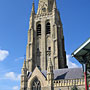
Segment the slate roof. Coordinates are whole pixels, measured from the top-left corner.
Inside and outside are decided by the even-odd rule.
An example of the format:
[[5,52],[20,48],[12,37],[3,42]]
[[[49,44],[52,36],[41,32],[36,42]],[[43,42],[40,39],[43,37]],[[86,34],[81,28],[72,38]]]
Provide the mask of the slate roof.
[[[78,79],[79,77],[79,79],[82,78],[83,78],[83,72],[82,68],[71,68],[69,69],[60,69],[54,70],[54,78],[55,80],[66,79]],[[42,71],[42,73],[46,78],[47,72],[47,71]]]
[[[65,69],[60,69],[54,70],[54,80],[67,79],[78,79],[83,78],[83,69],[81,68],[67,68]],[[46,71],[41,71],[41,72],[44,76],[46,79],[47,75],[47,71],[45,70]],[[28,72],[28,79],[32,74],[32,72]]]

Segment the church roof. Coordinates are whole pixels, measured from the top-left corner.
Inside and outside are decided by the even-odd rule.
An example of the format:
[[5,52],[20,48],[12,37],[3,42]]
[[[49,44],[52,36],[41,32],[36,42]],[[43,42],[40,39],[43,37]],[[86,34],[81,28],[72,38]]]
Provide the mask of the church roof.
[[[66,79],[78,79],[83,78],[83,72],[82,68],[68,68],[70,69],[66,68],[68,69],[60,69],[54,70],[54,78],[55,80]],[[46,78],[47,74],[47,71],[42,71],[42,73]]]

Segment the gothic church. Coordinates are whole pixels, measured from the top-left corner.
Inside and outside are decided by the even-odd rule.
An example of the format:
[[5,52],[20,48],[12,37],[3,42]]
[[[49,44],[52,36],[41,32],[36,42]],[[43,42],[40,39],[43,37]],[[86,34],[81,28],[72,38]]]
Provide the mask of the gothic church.
[[21,79],[21,83],[20,90],[71,90],[71,88],[75,85],[82,90],[84,87],[84,85],[85,83],[83,78],[82,75],[83,72],[81,68],[78,68],[68,69],[66,58],[66,54],[65,50],[64,41],[63,29],[61,20],[59,11],[58,10],[56,4],[56,0],[39,0],[38,9],[36,14],[35,12],[34,3],[33,1],[29,25],[28,36],[27,46],[26,51],[26,60],[24,60],[24,63],[22,69]]

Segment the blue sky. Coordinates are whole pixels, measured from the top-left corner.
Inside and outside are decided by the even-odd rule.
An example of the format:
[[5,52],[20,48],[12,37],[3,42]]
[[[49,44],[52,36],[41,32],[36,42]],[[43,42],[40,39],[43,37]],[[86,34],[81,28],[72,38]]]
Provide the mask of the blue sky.
[[[29,20],[32,4],[32,0],[0,0],[0,90],[19,90],[20,86],[20,75],[23,62],[23,58],[25,53],[26,53],[27,38],[27,34],[29,26]],[[90,0],[57,0],[58,3],[57,4],[58,10],[60,11],[61,19],[63,24],[63,28],[65,39],[65,50],[66,48],[68,62],[69,68],[72,67],[81,67],[81,65],[75,59],[70,56],[73,51],[77,48],[86,40],[90,37]],[[39,0],[35,0],[35,7],[37,10],[38,1]]]

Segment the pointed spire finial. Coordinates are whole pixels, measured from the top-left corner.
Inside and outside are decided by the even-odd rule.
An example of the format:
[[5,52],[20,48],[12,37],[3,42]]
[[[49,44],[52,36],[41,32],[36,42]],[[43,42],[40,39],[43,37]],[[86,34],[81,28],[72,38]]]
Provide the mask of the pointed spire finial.
[[34,4],[34,0],[33,0],[32,7],[32,12],[35,13]]
[[56,0],[54,0],[53,9],[57,8],[56,4]]
[[26,63],[25,54],[24,56],[24,61],[23,68],[26,68]]

